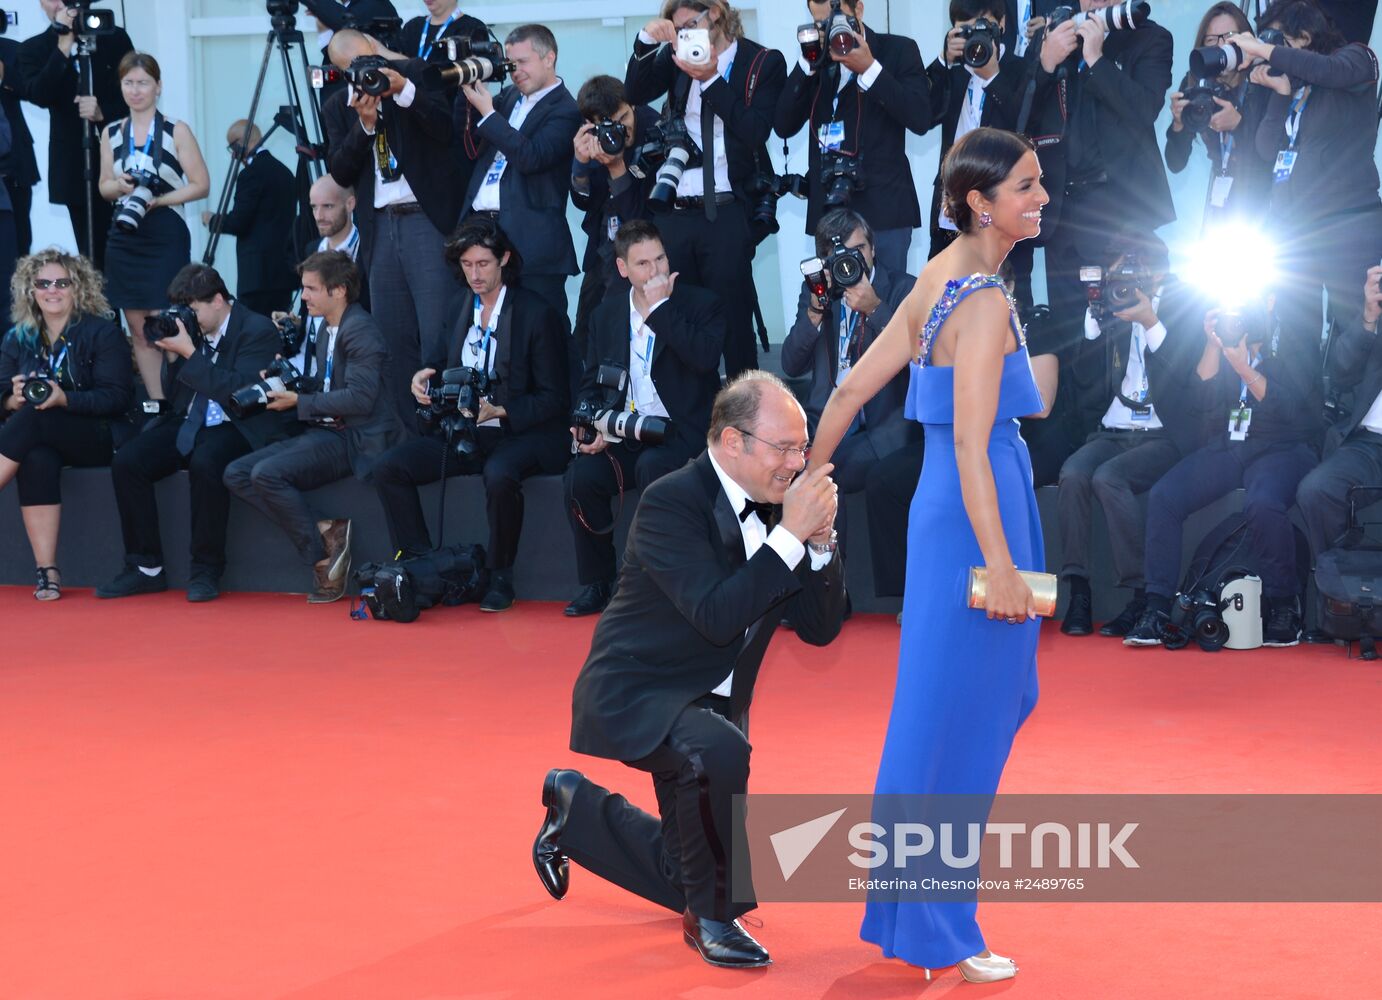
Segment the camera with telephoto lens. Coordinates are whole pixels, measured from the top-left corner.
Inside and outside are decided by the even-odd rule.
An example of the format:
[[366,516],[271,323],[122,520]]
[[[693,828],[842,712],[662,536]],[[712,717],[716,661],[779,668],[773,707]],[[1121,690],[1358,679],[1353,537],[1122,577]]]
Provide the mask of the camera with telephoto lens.
[[777,202],[786,193],[804,199],[808,196],[808,181],[803,175],[789,174],[780,176],[766,173],[760,173],[751,178],[746,188],[746,192],[751,200],[750,227],[759,241],[767,235],[778,232],[780,227],[776,217]]
[[1150,16],[1150,4],[1141,0],[1125,0],[1125,2],[1104,8],[1082,11],[1068,5],[1055,8],[1048,14],[1046,27],[1048,32],[1068,20],[1073,21],[1077,27],[1088,20],[1098,24],[1106,33],[1117,30],[1131,30],[1141,26]]
[[587,445],[594,443],[599,434],[654,446],[662,444],[671,428],[671,422],[668,418],[629,411],[624,408],[629,381],[628,371],[623,365],[606,361],[597,369],[596,382],[599,398],[583,397],[570,415],[578,444]]
[[858,45],[856,35],[860,30],[860,24],[856,17],[844,13],[841,8],[841,0],[830,0],[830,12],[820,26],[826,38],[826,44],[830,51],[842,58],[850,54]]
[[495,38],[475,38],[459,36],[439,40],[423,74],[424,85],[433,90],[484,82],[503,83],[507,75],[513,71],[514,63],[507,59],[502,44]]
[[1106,271],[1098,266],[1080,267],[1080,280],[1085,286],[1087,304],[1091,315],[1096,322],[1103,323],[1115,313],[1137,305],[1139,290],[1150,297],[1151,274],[1135,255],[1126,253],[1116,265]]
[[429,384],[428,393],[430,404],[427,408],[418,408],[419,415],[425,423],[438,427],[446,436],[458,455],[469,456],[477,450],[476,433],[481,403],[491,394],[499,380],[482,369],[459,366],[442,371],[440,385]]
[[629,131],[626,125],[606,117],[593,124],[592,132],[602,151],[608,155],[613,155],[623,152],[628,142]]
[[48,365],[45,363],[40,365],[33,375],[29,376],[24,383],[21,391],[23,399],[35,406],[40,405],[48,400],[52,395],[53,387],[48,380],[56,378]]
[[134,187],[131,193],[121,198],[117,204],[112,221],[114,228],[127,233],[136,231],[146,215],[150,204],[154,196],[153,191],[158,182],[158,176],[148,170],[132,169],[125,172],[133,179]]
[[820,180],[825,192],[824,208],[828,209],[848,207],[855,191],[864,186],[860,175],[861,155],[850,156],[837,151],[824,151],[821,155]]
[[[640,147],[631,171],[639,180],[655,172],[655,184],[648,197],[648,210],[657,213],[669,211],[673,206],[678,186],[685,169],[701,166],[702,152],[693,140],[682,117],[667,119],[650,127],[644,143]],[[707,196],[713,197],[713,192],[707,192]]]
[[974,68],[983,67],[991,61],[998,48],[1001,31],[998,25],[990,19],[981,17],[971,23],[959,27],[960,37],[965,40],[962,58],[964,65]]
[[840,237],[832,236],[832,250],[822,262],[823,268],[830,280],[832,298],[839,298],[843,296],[844,290],[857,284],[866,276],[868,269],[863,253],[859,248],[846,247]]
[[[1192,50],[1189,59],[1191,75],[1198,78],[1209,78],[1231,73],[1248,65],[1242,49],[1237,43],[1225,40],[1216,45],[1201,47]],[[1275,28],[1263,28],[1257,35],[1258,39],[1266,44],[1277,45],[1286,45],[1284,33]],[[1282,75],[1280,70],[1269,69],[1269,75],[1278,76]]]
[[265,369],[263,378],[232,393],[227,408],[236,419],[243,419],[264,411],[269,401],[268,396],[269,391],[304,393],[317,391],[320,383],[304,376],[290,360],[280,357],[273,360]]
[[1164,628],[1163,645],[1169,649],[1182,649],[1193,640],[1204,651],[1214,652],[1222,648],[1229,638],[1229,630],[1222,616],[1227,604],[1220,601],[1208,588],[1201,588],[1188,593],[1178,594],[1170,609],[1170,619]]
[[175,305],[160,311],[152,313],[146,317],[143,330],[146,341],[152,345],[157,346],[157,342],[178,335],[177,321],[181,320],[184,327],[196,347],[200,348],[203,339],[201,329],[195,312],[189,305]]
[[1196,84],[1182,92],[1187,102],[1181,113],[1181,119],[1184,126],[1194,132],[1201,132],[1207,129],[1211,118],[1220,110],[1215,98],[1233,102],[1234,90],[1214,78],[1198,80]]

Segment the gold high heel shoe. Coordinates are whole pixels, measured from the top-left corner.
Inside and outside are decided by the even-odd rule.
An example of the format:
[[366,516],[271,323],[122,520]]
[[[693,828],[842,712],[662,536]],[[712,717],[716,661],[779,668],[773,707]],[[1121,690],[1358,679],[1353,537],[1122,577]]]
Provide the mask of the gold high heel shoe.
[[[985,983],[1001,981],[1015,977],[1018,968],[1013,960],[993,953],[986,957],[976,956],[960,961],[956,966],[965,981],[972,983]],[[925,967],[924,971],[927,982],[931,980],[931,970]]]

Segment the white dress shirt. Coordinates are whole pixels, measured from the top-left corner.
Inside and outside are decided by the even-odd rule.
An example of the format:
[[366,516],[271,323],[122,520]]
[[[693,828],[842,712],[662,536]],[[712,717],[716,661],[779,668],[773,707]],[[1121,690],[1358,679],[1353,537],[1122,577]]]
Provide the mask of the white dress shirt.
[[[398,179],[391,181],[385,181],[379,169],[378,162],[373,145],[371,145],[370,156],[375,175],[374,207],[377,209],[396,204],[416,203],[417,199],[406,178],[400,171]],[[393,97],[394,105],[403,108],[409,108],[416,97],[416,88],[412,81],[408,80],[401,91]],[[347,103],[353,100],[354,94],[353,86],[347,85]],[[377,130],[367,128],[361,123],[362,130],[373,138]],[[381,104],[380,114],[383,118],[383,109]],[[385,120],[385,130],[388,131],[388,124]],[[393,157],[392,148],[389,155]]]
[[[1119,391],[1124,397],[1140,401],[1149,390],[1144,354],[1147,350],[1155,353],[1164,342],[1168,331],[1160,321],[1149,330],[1133,322],[1126,369]],[[1112,429],[1158,430],[1164,427],[1153,406],[1146,416],[1137,415],[1115,395],[1101,422],[1101,426]],[[1102,332],[1099,325],[1087,309],[1085,320],[1085,339],[1096,340]],[[1160,295],[1152,299],[1153,310],[1159,305]]]
[[[500,190],[502,177],[507,165],[507,158],[502,151],[496,150],[494,158],[472,203],[472,208],[477,211],[500,211]],[[508,118],[509,125],[516,131],[520,129],[531,111],[539,102],[563,84],[559,77],[554,83],[530,95],[520,95]],[[480,125],[496,112],[492,111],[479,120]]]
[[1382,435],[1382,393],[1379,393],[1370,406],[1360,424],[1361,428]]
[[[485,371],[492,379],[495,371],[495,357],[497,350],[495,335],[506,297],[507,285],[501,285],[498,296],[490,313],[488,327],[481,327],[482,304],[473,307],[473,320],[462,348],[460,362],[462,366]],[[484,427],[498,427],[502,424],[500,418],[493,418],[477,425]]]
[[647,320],[657,308],[669,300],[664,298],[650,308],[647,317],[641,316],[634,304],[634,294],[631,289],[629,296],[630,326],[630,386],[627,403],[628,410],[654,416],[669,417],[668,412],[659,395],[651,375],[652,352],[655,346],[656,335],[647,325]]

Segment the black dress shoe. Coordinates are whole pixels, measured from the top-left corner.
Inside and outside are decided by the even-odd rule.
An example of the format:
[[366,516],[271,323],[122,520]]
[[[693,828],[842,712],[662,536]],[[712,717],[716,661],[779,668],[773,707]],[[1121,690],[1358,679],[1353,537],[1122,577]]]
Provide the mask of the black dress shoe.
[[1072,594],[1060,628],[1061,633],[1074,636],[1087,636],[1093,632],[1092,611],[1092,603],[1090,594],[1079,592]]
[[188,582],[187,593],[187,601],[193,603],[202,603],[214,600],[220,596],[219,585],[219,574],[213,569],[206,567],[193,566]]
[[560,838],[568,818],[575,792],[584,778],[578,771],[553,768],[546,776],[542,793],[542,804],[547,807],[546,817],[533,845],[533,861],[538,875],[544,887],[555,899],[560,900],[565,896],[569,885],[569,861],[560,847]]
[[98,598],[107,599],[162,592],[168,589],[167,577],[162,569],[154,577],[144,573],[135,565],[127,564],[114,579],[97,587],[95,593]]
[[511,608],[515,600],[515,593],[511,577],[507,571],[497,571],[492,571],[489,587],[480,604],[480,610],[486,612],[502,612]]
[[1135,628],[1146,605],[1145,599],[1133,599],[1117,617],[1104,624],[1098,631],[1099,635],[1107,637],[1124,637]]
[[589,585],[583,589],[579,595],[565,607],[564,614],[568,617],[581,617],[602,612],[608,604],[611,598],[614,584],[602,581]]
[[714,966],[732,968],[754,968],[773,964],[769,954],[757,941],[744,930],[737,920],[727,922],[695,917],[688,909],[683,916],[683,931],[686,942],[699,952],[704,961]]

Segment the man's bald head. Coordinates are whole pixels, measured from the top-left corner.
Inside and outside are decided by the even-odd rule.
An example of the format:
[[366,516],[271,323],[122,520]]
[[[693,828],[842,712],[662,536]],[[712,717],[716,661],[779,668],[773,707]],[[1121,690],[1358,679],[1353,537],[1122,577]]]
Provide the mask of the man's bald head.
[[[247,153],[254,150],[261,144],[263,137],[260,129],[246,120],[242,119],[233,123],[227,131],[227,143],[231,145],[242,145]],[[246,134],[248,130],[248,141],[246,141]]]
[[382,48],[376,40],[360,31],[352,29],[342,29],[334,33],[327,47],[328,59],[339,69],[346,69],[354,59],[363,56],[379,54]]

